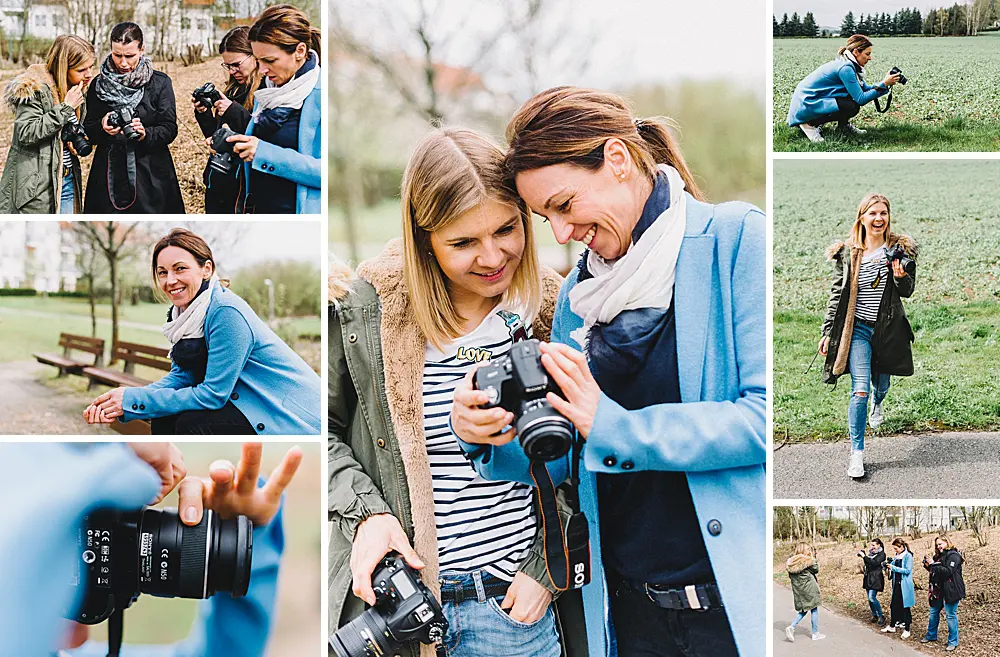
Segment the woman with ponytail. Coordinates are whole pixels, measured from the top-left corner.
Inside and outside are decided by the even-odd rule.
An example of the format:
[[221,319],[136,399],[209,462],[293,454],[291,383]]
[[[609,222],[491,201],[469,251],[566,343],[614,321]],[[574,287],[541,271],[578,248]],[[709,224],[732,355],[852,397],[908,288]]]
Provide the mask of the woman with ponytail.
[[[542,364],[566,396],[547,395],[550,404],[573,423],[583,439],[579,502],[589,521],[592,582],[582,588],[590,655],[608,655],[615,636],[619,655],[755,655],[765,641],[762,600],[767,596],[764,572],[746,565],[765,561],[766,368],[765,215],[746,203],[707,204],[664,120],[635,118],[625,100],[607,92],[559,86],[529,99],[508,124],[507,181],[533,212],[546,218],[558,242],[580,241],[586,248],[578,266],[569,274],[558,297],[550,343],[542,343]],[[522,450],[494,449],[516,438],[512,428],[500,434],[469,380],[457,389],[450,421],[478,471],[487,478],[533,482]],[[548,464],[554,482],[566,477],[567,458]]]
[[891,543],[896,555],[890,560],[886,560],[885,566],[891,578],[892,586],[892,594],[890,607],[891,615],[890,624],[882,628],[882,633],[895,633],[897,627],[902,630],[901,638],[905,640],[910,637],[910,629],[912,621],[912,608],[915,603],[915,592],[912,573],[913,569],[913,555],[907,543],[901,538],[896,537]]
[[245,191],[239,211],[258,214],[275,213],[315,214],[321,211],[322,140],[321,133],[321,92],[322,75],[320,67],[321,33],[302,11],[290,5],[274,5],[264,10],[250,29],[247,36],[265,83],[255,92],[251,119],[243,135],[229,137],[235,152],[244,162],[242,175]]

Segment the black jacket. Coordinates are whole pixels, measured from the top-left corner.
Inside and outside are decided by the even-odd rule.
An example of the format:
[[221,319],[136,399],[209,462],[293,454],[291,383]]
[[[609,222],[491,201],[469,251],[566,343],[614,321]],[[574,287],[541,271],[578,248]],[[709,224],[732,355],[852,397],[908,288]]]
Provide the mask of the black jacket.
[[[210,214],[224,213],[231,214],[236,211],[237,200],[241,190],[242,179],[238,165],[232,176],[226,176],[212,170],[207,163],[203,175],[203,181],[206,187],[205,198],[205,213]],[[244,134],[251,118],[250,112],[241,105],[246,99],[249,90],[241,87],[238,92],[229,99],[233,102],[221,116],[216,117],[214,111],[202,112],[195,112],[195,117],[203,134],[210,138],[218,128],[225,124],[237,134]],[[239,157],[233,154],[234,164],[239,164]]]
[[924,566],[930,573],[931,582],[940,587],[945,603],[952,604],[965,598],[966,592],[962,571],[963,557],[957,549],[949,549],[938,555],[935,562]]
[[[848,372],[848,358],[853,331],[858,291],[858,275],[864,249],[849,246],[843,242],[836,242],[828,249],[827,256],[834,264],[833,280],[830,299],[821,335],[830,338],[824,369],[823,382],[832,384],[842,375]],[[900,298],[909,297],[914,293],[916,273],[915,268],[913,273],[898,279],[891,275],[880,303],[873,338],[872,371],[895,376],[908,376],[914,374],[911,346],[914,336]],[[900,244],[908,257],[916,263],[918,248],[914,240],[906,235],[890,234],[886,244],[890,247]]]
[[[155,71],[144,89],[143,97],[134,112],[146,129],[146,137],[140,141],[129,141],[121,132],[114,136],[107,135],[102,126],[103,117],[113,109],[97,97],[95,85],[91,84],[87,98],[88,111],[83,126],[90,140],[95,146],[94,157],[87,184],[84,206],[84,213],[184,213],[184,207],[177,177],[169,146],[178,135],[175,100],[170,78],[162,72]],[[119,210],[113,206],[109,190],[109,160],[114,150],[115,162],[125,162],[127,149],[135,152],[135,189],[134,200],[118,201]],[[127,189],[127,178],[115,165],[115,189]]]
[[867,553],[862,557],[864,561],[864,571],[863,588],[866,590],[874,590],[880,592],[884,590],[885,581],[882,568],[886,558],[885,551],[880,551],[873,557]]

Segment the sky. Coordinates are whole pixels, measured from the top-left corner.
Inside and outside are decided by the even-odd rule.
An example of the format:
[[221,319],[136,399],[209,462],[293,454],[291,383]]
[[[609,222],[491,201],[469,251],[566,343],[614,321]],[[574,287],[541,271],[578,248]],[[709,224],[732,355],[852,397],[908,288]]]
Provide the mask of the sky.
[[[320,267],[322,242],[319,222],[281,220],[266,221],[185,221],[183,226],[197,233],[202,233],[217,258],[230,271],[267,260],[307,260]],[[221,237],[231,231],[237,231],[238,237],[234,247],[226,247],[227,240]],[[175,225],[164,225],[167,232]]]
[[943,1],[937,4],[921,1],[892,0],[774,0],[774,14],[780,22],[784,12],[791,16],[793,12],[798,12],[801,18],[807,12],[812,11],[819,26],[832,27],[839,27],[848,11],[853,11],[856,20],[862,12],[866,15],[880,13],[894,14],[903,7],[916,8],[925,16],[928,9],[940,6],[951,6],[955,0]]

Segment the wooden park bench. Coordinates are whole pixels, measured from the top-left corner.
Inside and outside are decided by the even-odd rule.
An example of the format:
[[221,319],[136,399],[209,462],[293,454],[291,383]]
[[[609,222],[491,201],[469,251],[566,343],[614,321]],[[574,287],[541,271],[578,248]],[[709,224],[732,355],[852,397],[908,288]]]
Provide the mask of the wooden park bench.
[[[135,365],[137,364],[165,371],[171,371],[171,361],[168,356],[169,349],[119,341],[114,345],[113,360],[125,361],[122,370],[99,367],[87,367],[81,372],[90,378],[90,387],[100,384],[111,386],[140,387],[153,382],[135,376]],[[119,433],[130,435],[148,435],[150,431],[149,421],[135,421],[126,423],[116,420],[110,427]]]
[[[80,374],[85,367],[101,367],[103,363],[104,339],[61,333],[58,345],[63,348],[63,354],[37,353],[33,354],[37,361],[43,364],[55,366],[58,370],[58,376],[63,376],[68,373]],[[94,356],[92,362],[86,362],[73,357],[73,351],[88,353]]]

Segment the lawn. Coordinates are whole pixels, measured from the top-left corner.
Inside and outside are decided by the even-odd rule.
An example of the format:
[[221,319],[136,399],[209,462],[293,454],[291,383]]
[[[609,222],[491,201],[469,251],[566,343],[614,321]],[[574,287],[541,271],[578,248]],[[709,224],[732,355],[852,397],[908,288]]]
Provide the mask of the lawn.
[[869,130],[868,136],[846,137],[835,134],[832,123],[824,130],[825,143],[811,144],[800,131],[787,127],[786,118],[792,94],[798,82],[820,65],[833,59],[844,39],[775,39],[773,43],[774,151],[1000,151],[1000,38],[991,35],[975,37],[873,37],[873,61],[866,68],[866,78],[870,84],[880,81],[892,66],[901,68],[908,79],[908,84],[894,86],[892,109],[885,114],[877,114],[873,103],[864,107],[854,121],[856,126]]
[[917,339],[913,345],[915,377],[894,378],[886,404],[886,420],[879,434],[938,429],[1000,429],[1000,373],[991,364],[1000,350],[1000,202],[996,195],[1000,161],[778,161],[774,163],[774,441],[843,440],[846,436],[846,410],[850,388],[848,376],[832,391],[821,383],[822,359],[806,371],[816,351],[830,288],[830,264],[825,261],[825,248],[835,240],[846,237],[859,201],[869,190],[885,193],[893,204],[892,229],[913,236],[921,246],[915,294],[903,303]]

